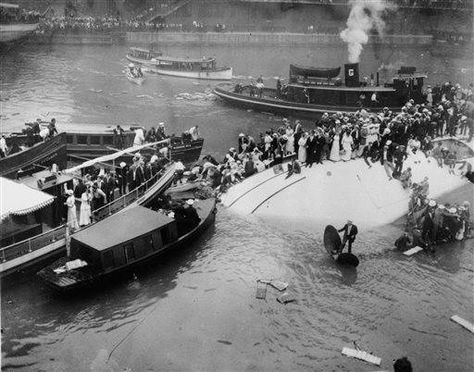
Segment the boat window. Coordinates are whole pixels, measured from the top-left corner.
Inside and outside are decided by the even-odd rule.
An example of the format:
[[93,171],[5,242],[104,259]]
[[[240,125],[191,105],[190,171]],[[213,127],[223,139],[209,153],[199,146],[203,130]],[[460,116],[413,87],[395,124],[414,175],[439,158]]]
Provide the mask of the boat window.
[[100,145],[100,138],[102,137],[98,136],[91,136],[90,140],[90,144],[93,145]]
[[124,248],[127,261],[131,261],[135,260],[136,256],[135,255],[135,251],[133,243],[128,243],[130,244],[126,244]]
[[162,244],[165,245],[169,243],[171,239],[170,238],[170,233],[168,228],[164,228],[160,231],[161,235]]
[[87,138],[89,137],[85,136],[81,135],[83,136],[78,136],[77,141],[78,144],[87,144]]
[[66,137],[68,145],[69,144],[73,144],[74,140],[74,136],[72,135],[67,135]]
[[113,145],[113,137],[111,136],[104,136],[103,139],[103,144],[106,145]]
[[104,268],[114,267],[115,266],[115,262],[113,252],[112,250],[109,250],[104,253],[103,260]]

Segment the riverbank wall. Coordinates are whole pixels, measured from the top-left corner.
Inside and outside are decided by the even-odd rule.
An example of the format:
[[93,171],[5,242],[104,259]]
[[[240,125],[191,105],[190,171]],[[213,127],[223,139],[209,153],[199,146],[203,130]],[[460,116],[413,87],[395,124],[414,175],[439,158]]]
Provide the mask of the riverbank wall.
[[[287,33],[244,32],[225,33],[219,32],[195,33],[172,33],[150,32],[127,32],[125,38],[127,43],[136,45],[159,44],[170,44],[174,45],[178,44],[201,45],[300,45],[327,44],[344,44],[338,34],[309,34]],[[406,45],[430,45],[433,41],[433,35],[388,35],[383,38],[372,36],[369,37],[369,44]]]
[[[263,45],[296,46],[326,44],[343,45],[344,43],[338,34],[315,34],[251,32],[236,32],[232,33],[212,32],[201,33],[193,32],[114,32],[110,33],[48,33],[31,35],[26,41],[31,43],[48,44],[91,45],[109,45],[120,44],[141,45],[145,46],[150,44],[169,45]],[[378,44],[383,45],[411,45],[416,46],[431,45],[433,41],[433,35],[388,35],[382,38],[370,35],[368,45]]]

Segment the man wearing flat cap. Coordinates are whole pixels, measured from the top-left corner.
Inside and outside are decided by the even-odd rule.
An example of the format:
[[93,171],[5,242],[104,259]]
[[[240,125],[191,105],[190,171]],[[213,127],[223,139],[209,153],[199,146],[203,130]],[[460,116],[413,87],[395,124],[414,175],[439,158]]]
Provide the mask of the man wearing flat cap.
[[352,243],[353,243],[358,232],[357,226],[353,224],[351,220],[348,220],[344,227],[338,230],[338,232],[344,232],[342,243],[338,253],[342,253],[343,250],[346,244],[347,241],[348,244],[348,253],[351,253]]

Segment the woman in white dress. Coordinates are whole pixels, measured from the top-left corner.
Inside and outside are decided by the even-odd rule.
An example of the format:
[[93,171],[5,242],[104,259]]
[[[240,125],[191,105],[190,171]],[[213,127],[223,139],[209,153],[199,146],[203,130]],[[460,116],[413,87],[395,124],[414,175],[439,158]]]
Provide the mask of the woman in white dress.
[[339,143],[340,139],[340,129],[337,129],[333,139],[329,160],[333,161],[335,162],[340,161],[340,147]]
[[91,223],[91,207],[90,203],[92,199],[92,194],[89,187],[88,187],[85,192],[81,195],[81,202],[80,211],[79,226],[83,226],[87,225]]
[[351,160],[352,151],[353,139],[349,131],[345,130],[343,134],[342,139],[342,147],[343,153],[341,157],[341,160],[346,161]]
[[70,228],[74,230],[80,229],[77,220],[77,215],[75,202],[75,198],[72,190],[67,190],[66,193],[68,197],[65,204],[66,205],[68,209],[67,216],[67,222]]
[[302,135],[298,142],[299,147],[298,148],[298,161],[302,164],[306,162],[307,154],[306,144],[308,135],[306,132],[302,134]]
[[290,125],[287,125],[286,131],[286,135],[288,139],[286,145],[286,154],[292,154],[295,152],[294,139],[294,132]]

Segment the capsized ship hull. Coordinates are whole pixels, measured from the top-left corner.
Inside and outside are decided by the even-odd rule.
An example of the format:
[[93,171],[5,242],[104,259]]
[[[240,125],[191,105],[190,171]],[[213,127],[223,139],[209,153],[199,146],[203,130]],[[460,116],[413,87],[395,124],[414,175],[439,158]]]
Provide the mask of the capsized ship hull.
[[[391,223],[408,213],[410,190],[403,189],[401,182],[395,179],[389,180],[383,167],[378,161],[369,169],[361,158],[347,162],[337,162],[325,161],[323,165],[314,164],[312,168],[302,168],[301,174],[294,174],[286,179],[286,174],[276,175],[272,168],[255,175],[232,187],[222,197],[222,203],[231,210],[243,215],[250,215],[319,224],[343,224],[348,219],[353,219],[358,226],[369,228]],[[440,169],[433,158],[426,159],[421,153],[419,157],[410,157],[405,163],[405,167],[411,166],[413,173],[412,182],[420,182],[426,175],[429,179],[429,198],[436,198],[454,191],[464,186],[471,187],[474,193],[474,186],[465,178],[449,174],[447,165]],[[468,161],[473,162],[473,156]]]

